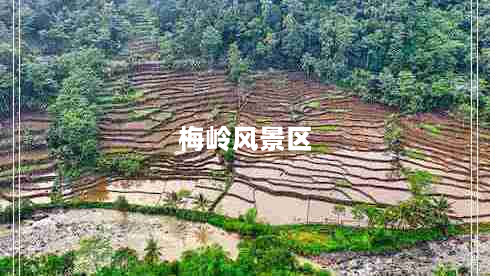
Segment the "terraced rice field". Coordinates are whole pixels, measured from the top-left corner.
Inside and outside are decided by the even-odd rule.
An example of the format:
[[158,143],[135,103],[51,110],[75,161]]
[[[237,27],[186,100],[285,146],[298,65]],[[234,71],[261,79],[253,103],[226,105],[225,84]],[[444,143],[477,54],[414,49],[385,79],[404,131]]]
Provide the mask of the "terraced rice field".
[[[46,197],[51,189],[55,175],[55,160],[49,154],[46,138],[50,121],[46,113],[27,113],[22,115],[21,121],[20,150],[20,161],[21,165],[20,170],[20,178],[16,171],[16,185],[20,179],[22,187],[22,196],[35,197],[41,200]],[[2,127],[0,135],[0,205],[7,205],[10,198],[12,179],[12,138],[13,127],[11,120],[5,120],[0,123]],[[16,162],[18,162],[18,141],[19,137],[16,134]],[[18,134],[18,126],[15,127],[15,133]]]
[[[246,94],[226,82],[224,72],[180,73],[163,71],[143,70],[130,76],[132,86],[144,94],[133,103],[108,106],[99,124],[101,151],[108,153],[137,152],[146,156],[148,167],[143,177],[136,179],[125,179],[119,176],[85,176],[73,188],[64,191],[68,195],[91,187],[87,197],[97,200],[112,200],[123,193],[131,203],[156,204],[162,201],[166,193],[184,188],[192,191],[194,196],[202,192],[210,200],[219,200],[216,210],[235,216],[245,212],[248,208],[257,207],[260,218],[271,223],[314,222],[334,222],[333,206],[337,204],[352,205],[355,201],[385,205],[394,204],[410,196],[406,179],[394,173],[393,158],[386,150],[383,142],[384,120],[391,110],[378,105],[363,103],[330,87],[304,80],[293,74],[266,74],[257,76],[256,87]],[[402,156],[401,164],[406,167],[428,170],[434,175],[433,193],[447,196],[453,204],[455,218],[468,218],[470,177],[469,162],[469,126],[455,119],[433,114],[403,118],[403,143],[408,153]],[[253,151],[243,147],[237,151],[232,182],[229,190],[225,192],[224,163],[214,150],[190,151],[182,152],[178,142],[182,125],[209,128],[226,125],[233,114],[239,114],[237,126],[257,126],[257,144],[262,146],[260,126],[312,126],[308,139],[313,146],[312,153],[287,151],[287,132],[283,144],[285,151]],[[23,195],[45,200],[54,176],[54,162],[49,157],[45,142],[22,154],[22,165],[28,167],[22,177]],[[489,131],[483,130],[480,134],[480,208],[483,220],[490,218],[489,175]],[[22,125],[31,128],[36,137],[44,137],[49,121],[45,114],[29,114],[24,117]],[[2,139],[6,145],[2,148],[2,188],[10,185],[11,150],[8,141],[10,132],[6,131]],[[291,106],[296,106],[297,117],[291,111]],[[344,221],[351,220],[347,212]],[[106,92],[113,88],[109,82]]]
[[[393,112],[384,106],[363,103],[358,99],[329,86],[306,80],[298,73],[264,73],[256,75],[256,85],[247,92],[228,83],[223,71],[181,72],[160,70],[155,44],[150,36],[129,44],[129,55],[145,56],[132,69],[130,75],[116,77],[108,83],[99,96],[104,113],[99,122],[100,151],[106,153],[139,153],[145,156],[147,166],[142,176],[135,179],[128,179],[118,175],[107,176],[88,173],[63,191],[67,197],[78,194],[91,200],[112,201],[119,195],[125,195],[129,202],[143,204],[158,204],[172,191],[187,189],[192,191],[192,198],[201,193],[214,202],[213,209],[234,216],[244,213],[248,208],[256,207],[261,220],[277,224],[287,223],[336,222],[338,217],[333,213],[334,204],[373,203],[382,206],[393,204],[410,196],[407,180],[397,172],[393,156],[388,153],[383,141],[385,118]],[[433,194],[448,196],[455,212],[452,217],[466,220],[470,214],[470,126],[459,120],[435,113],[402,118],[403,142],[406,152],[399,163],[405,167],[430,171],[434,175]],[[294,152],[287,149],[287,130],[283,143],[284,151],[252,151],[243,147],[237,151],[231,182],[227,182],[225,163],[215,150],[190,151],[182,152],[178,142],[182,126],[207,128],[228,125],[232,117],[237,117],[237,126],[255,126],[257,143],[261,147],[261,127],[266,126],[312,126],[308,140],[312,145],[312,152]],[[50,122],[46,114],[30,114],[22,117],[22,127],[28,126],[39,140],[35,148],[22,151],[22,165],[26,167],[22,177],[22,196],[32,197],[36,201],[46,201],[54,176],[54,161],[49,157],[44,135]],[[490,221],[490,130],[480,130],[480,163],[479,180],[473,170],[474,184],[478,179],[480,190],[480,214],[482,220]],[[4,202],[10,196],[11,166],[11,127],[8,121],[2,123],[3,128],[0,155],[2,197]],[[126,78],[139,95],[127,103],[115,103],[110,99],[121,84],[120,79]],[[136,23],[144,30],[146,23],[138,16]],[[348,209],[343,221],[352,221]],[[185,206],[192,208],[190,201]]]

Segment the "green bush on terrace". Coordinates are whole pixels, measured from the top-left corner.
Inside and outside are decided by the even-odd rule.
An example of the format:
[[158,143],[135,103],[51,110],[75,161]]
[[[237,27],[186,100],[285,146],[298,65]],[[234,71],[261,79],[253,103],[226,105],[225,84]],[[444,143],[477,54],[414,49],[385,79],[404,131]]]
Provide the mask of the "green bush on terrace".
[[127,177],[132,177],[137,175],[143,169],[145,157],[143,155],[135,153],[127,153],[125,154],[121,154],[111,155],[107,154],[100,157],[97,161],[97,167],[99,171],[113,175],[119,175]]
[[143,91],[134,89],[135,88],[129,87],[125,93],[123,93],[115,94],[112,98],[112,102],[118,104],[129,103],[133,102],[142,97],[143,97],[144,93]]

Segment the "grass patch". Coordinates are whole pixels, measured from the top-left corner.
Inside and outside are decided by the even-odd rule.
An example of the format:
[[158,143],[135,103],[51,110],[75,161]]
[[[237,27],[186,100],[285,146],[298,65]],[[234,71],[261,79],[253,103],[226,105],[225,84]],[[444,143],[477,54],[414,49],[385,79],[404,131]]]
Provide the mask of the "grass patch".
[[134,110],[128,115],[129,120],[134,121],[141,120],[145,118],[150,114],[158,112],[161,109],[157,108],[147,108],[149,109],[139,110]]
[[273,87],[277,89],[279,89],[286,88],[288,83],[288,80],[286,79],[273,79],[272,82]]
[[490,135],[486,134],[479,133],[479,135],[480,139],[485,140],[486,140],[490,141]]
[[320,99],[330,100],[334,100],[337,99],[337,100],[341,99],[345,99],[346,97],[345,95],[333,94],[330,92],[323,92],[320,97]]
[[[480,222],[478,225],[479,231],[482,233],[490,233],[490,222]],[[463,234],[470,234],[471,232],[471,225],[470,223],[466,223],[458,226],[459,231]],[[473,229],[475,229],[477,224],[475,222],[473,225]]]
[[322,153],[324,154],[329,153],[331,152],[328,146],[323,144],[310,144],[311,148],[311,152],[314,153]]
[[258,117],[256,120],[256,124],[259,125],[271,125],[272,123],[272,118],[270,117]]
[[138,90],[132,88],[130,88],[127,94],[117,94],[112,97],[112,103],[115,104],[120,104],[133,102],[144,96],[144,92],[140,90]]
[[312,129],[314,131],[324,132],[328,132],[335,131],[337,128],[337,126],[333,125],[325,125],[321,126],[313,126]]
[[311,101],[307,103],[306,102],[306,106],[314,109],[319,109],[320,107],[320,101],[318,100],[315,100]]
[[436,126],[431,124],[426,123],[422,123],[418,126],[422,129],[423,129],[433,136],[437,137],[440,136],[441,133],[440,126]]
[[335,185],[339,187],[348,187],[346,188],[352,187],[352,185],[348,180],[344,179],[338,179],[337,181],[336,179]]
[[[20,170],[20,174],[22,175],[31,173],[37,170],[40,170],[48,168],[51,165],[49,164],[41,164],[39,165],[21,165]],[[11,168],[0,172],[0,177],[12,176],[12,170]],[[15,168],[15,172],[17,175],[18,169],[18,168]]]
[[[305,255],[318,255],[325,252],[348,251],[359,251],[377,253],[381,253],[389,251],[396,251],[409,246],[414,246],[423,241],[442,240],[444,237],[440,230],[434,229],[394,230],[396,229],[370,228],[359,228],[337,225],[312,234],[302,239],[296,238],[295,229],[289,230],[288,234],[281,234],[283,242],[286,243],[288,248],[298,254]],[[451,226],[449,230],[449,235],[459,234],[460,232],[457,227]]]
[[104,154],[117,154],[128,153],[132,152],[132,150],[128,148],[124,147],[120,147],[118,148],[116,147],[112,148],[112,147],[104,151]]
[[427,157],[426,156],[424,153],[416,149],[404,149],[402,153],[404,155],[412,159],[426,160]]
[[158,121],[163,121],[172,120],[175,116],[175,112],[161,112],[157,114],[151,116],[152,119]]
[[144,168],[145,156],[141,154],[135,153],[121,153],[119,154],[108,154],[102,155],[98,158],[97,163],[97,168],[99,172],[105,173],[109,175],[121,175],[127,177],[132,177],[138,175]]
[[114,96],[106,95],[108,96],[99,96],[101,95],[97,96],[97,100],[96,98],[98,104],[103,105],[109,104],[113,103],[113,100]]

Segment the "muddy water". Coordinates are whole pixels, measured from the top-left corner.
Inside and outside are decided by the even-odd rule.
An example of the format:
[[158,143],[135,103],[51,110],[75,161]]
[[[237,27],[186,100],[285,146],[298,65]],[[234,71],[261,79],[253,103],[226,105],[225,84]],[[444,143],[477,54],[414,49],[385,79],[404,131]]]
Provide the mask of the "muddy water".
[[[113,182],[106,188],[101,187],[99,190],[99,195],[90,199],[96,201],[112,201],[116,200],[118,196],[124,195],[128,201],[133,204],[150,205],[164,204],[168,193],[173,192],[177,192],[183,190],[187,190],[191,192],[191,197],[197,197],[200,193],[204,195],[206,199],[213,201],[219,196],[220,192],[208,189],[201,188],[201,186],[206,187],[219,188],[216,183],[203,179],[198,180],[170,180],[166,181],[160,180],[122,180]],[[182,207],[189,208],[193,208],[192,200],[188,199]]]
[[[184,251],[201,247],[206,245],[217,244],[223,247],[232,257],[236,257],[238,253],[237,246],[240,238],[235,234],[231,234],[207,224],[195,223],[178,220],[172,217],[146,215],[134,213],[124,214],[118,211],[92,209],[94,210],[81,210],[55,211],[46,218],[39,221],[27,221],[22,224],[22,241],[21,252],[26,255],[32,255],[48,253],[58,253],[78,248],[80,239],[101,235],[108,238],[114,248],[129,247],[135,249],[140,256],[144,256],[145,241],[152,236],[161,248],[162,259],[173,260],[179,258]],[[0,252],[0,255],[8,255],[11,251],[12,241],[11,232],[4,226],[0,226],[0,247],[4,253]]]

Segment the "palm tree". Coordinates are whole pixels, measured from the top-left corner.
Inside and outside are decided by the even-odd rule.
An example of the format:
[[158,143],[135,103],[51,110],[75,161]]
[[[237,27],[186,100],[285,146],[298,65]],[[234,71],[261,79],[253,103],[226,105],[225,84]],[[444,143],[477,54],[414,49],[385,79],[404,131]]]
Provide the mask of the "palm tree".
[[170,192],[167,196],[166,202],[165,205],[169,207],[176,208],[180,207],[180,205],[184,203],[184,199],[190,195],[190,191],[183,189],[177,192],[175,191]]
[[359,226],[361,226],[361,221],[365,218],[365,214],[364,214],[362,206],[358,205],[356,205],[351,209],[351,213],[354,219],[357,220],[358,220]]
[[309,219],[310,207],[310,203],[311,201],[309,196],[308,195],[307,204],[307,208],[306,219],[306,223],[309,224]]
[[199,243],[205,245],[207,244],[209,240],[209,236],[210,232],[208,227],[205,225],[201,225],[194,233],[194,235]]
[[117,250],[116,251],[113,255],[111,264],[114,266],[119,267],[125,270],[127,270],[130,265],[137,262],[138,256],[137,251],[128,247],[124,247]]
[[151,236],[147,241],[146,246],[144,250],[146,252],[144,258],[145,263],[150,264],[154,264],[158,262],[161,254],[160,252],[160,248],[158,245],[157,241]]
[[211,202],[201,193],[200,192],[198,196],[194,201],[194,208],[197,210],[203,211],[207,211],[209,206],[211,205]]
[[381,216],[381,212],[379,208],[372,206],[368,205],[364,205],[360,208],[362,208],[362,212],[364,213],[368,220],[368,226],[371,227],[375,226],[379,221],[379,219]]
[[441,229],[446,235],[447,227],[449,224],[449,218],[448,214],[452,212],[451,207],[451,205],[446,198],[441,196],[442,197],[433,197],[431,201],[431,207],[432,215],[430,218],[434,223],[437,227],[441,228]]
[[346,207],[342,205],[335,205],[334,208],[333,212],[337,215],[339,225],[340,224],[342,224],[341,217],[341,216],[345,214],[346,210]]

